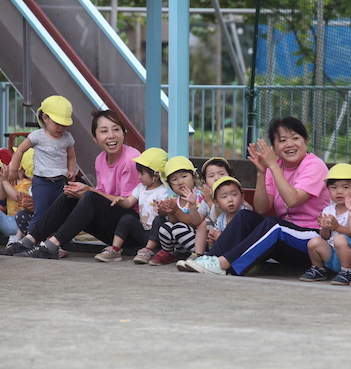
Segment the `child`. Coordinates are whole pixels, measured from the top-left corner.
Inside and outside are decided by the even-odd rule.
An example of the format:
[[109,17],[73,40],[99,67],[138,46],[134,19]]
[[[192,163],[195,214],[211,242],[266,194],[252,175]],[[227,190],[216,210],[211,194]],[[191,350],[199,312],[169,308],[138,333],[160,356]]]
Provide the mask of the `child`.
[[165,174],[167,178],[167,182],[175,194],[171,196],[168,200],[161,202],[161,207],[167,212],[169,221],[164,223],[159,230],[159,238],[162,249],[150,260],[149,264],[155,266],[163,265],[175,262],[174,254],[175,250],[182,252],[193,252],[195,243],[195,228],[190,220],[188,224],[181,222],[176,213],[189,213],[190,204],[182,196],[184,187],[190,191],[193,190],[196,198],[194,206],[198,207],[202,200],[201,191],[195,187],[196,171],[191,161],[183,156],[177,156],[172,158],[166,163],[165,170]]
[[[194,212],[190,214],[192,221],[195,225],[200,225],[206,218],[206,227],[201,226],[196,230],[195,246],[195,250],[188,258],[193,260],[205,253],[207,246],[208,231],[213,228],[218,216],[218,209],[214,204],[211,191],[213,184],[220,178],[227,176],[234,177],[234,171],[229,164],[227,160],[221,157],[212,157],[204,163],[201,169],[202,176],[201,176],[203,184],[202,187],[202,196],[204,201],[202,201],[199,208],[194,210]],[[187,271],[185,260],[179,260],[176,265],[179,271]],[[252,206],[245,202],[243,203],[246,209],[252,210]],[[188,222],[183,216],[183,221]],[[215,232],[211,232],[212,236]]]
[[13,157],[10,167],[10,181],[17,179],[17,170],[23,154],[30,148],[34,147],[34,176],[32,182],[32,192],[35,209],[34,214],[30,222],[28,231],[30,232],[37,221],[54,201],[62,192],[66,181],[75,179],[76,161],[74,149],[74,140],[71,134],[67,130],[68,126],[73,124],[72,117],[72,105],[67,99],[61,96],[50,96],[43,101],[37,112],[37,119],[41,129],[31,132],[28,136],[19,146]]
[[122,247],[128,235],[132,235],[133,239],[140,245],[145,245],[133,260],[135,263],[144,264],[148,263],[154,254],[153,249],[158,246],[158,228],[165,222],[165,218],[158,215],[155,209],[155,205],[167,198],[167,187],[161,182],[162,174],[169,155],[163,150],[158,148],[149,148],[136,158],[131,159],[135,161],[141,183],[133,190],[132,194],[128,197],[117,196],[111,204],[111,206],[118,205],[127,209],[132,208],[137,202],[139,207],[140,221],[135,216],[128,214],[122,216],[115,231],[115,235],[111,246],[104,249],[102,253],[95,255],[95,259],[106,262],[122,260]]
[[301,281],[313,282],[314,281],[323,281],[327,279],[327,272],[325,267],[339,273],[332,279],[331,283],[335,285],[349,285],[351,278],[351,192],[351,164],[340,163],[333,166],[329,171],[326,179],[330,197],[335,203],[326,207],[320,215],[318,219],[321,228],[320,233],[320,237],[314,237],[308,243],[308,251],[312,264],[311,268],[306,271],[300,278]]
[[23,194],[27,194],[32,184],[31,180],[33,168],[33,150],[31,149],[25,153],[18,168],[18,177],[13,186],[9,180],[9,167],[4,164],[1,168],[0,175],[0,198],[2,199],[6,198],[7,214],[0,212],[0,232],[6,236],[9,236],[9,241],[7,245],[8,247],[12,242],[16,241],[15,237],[18,229],[15,217],[16,213],[21,209],[21,198]]
[[[246,208],[243,204],[244,202],[244,197],[242,191],[242,185],[236,178],[228,176],[224,176],[214,182],[212,189],[212,195],[214,203],[217,208],[221,209],[222,213],[218,217],[216,222],[215,229],[210,230],[208,238],[208,242],[213,245],[214,243],[226,227],[239,211]],[[188,271],[201,271],[198,270],[196,261],[191,259],[186,259],[185,264]],[[212,256],[205,255],[195,259],[210,259]]]

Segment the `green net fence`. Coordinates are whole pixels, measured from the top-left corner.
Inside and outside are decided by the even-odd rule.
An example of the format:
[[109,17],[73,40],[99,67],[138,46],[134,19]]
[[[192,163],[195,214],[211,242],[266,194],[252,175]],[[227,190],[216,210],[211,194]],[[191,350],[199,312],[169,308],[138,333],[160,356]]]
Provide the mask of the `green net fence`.
[[307,127],[310,137],[310,149],[326,161],[349,161],[350,144],[351,92],[351,5],[350,0],[282,0],[278,1],[268,0],[258,0],[259,12],[257,28],[257,46],[255,50],[256,67],[253,74],[255,89],[254,99],[255,125],[259,136],[264,136],[269,122],[273,117],[293,115],[302,120]]

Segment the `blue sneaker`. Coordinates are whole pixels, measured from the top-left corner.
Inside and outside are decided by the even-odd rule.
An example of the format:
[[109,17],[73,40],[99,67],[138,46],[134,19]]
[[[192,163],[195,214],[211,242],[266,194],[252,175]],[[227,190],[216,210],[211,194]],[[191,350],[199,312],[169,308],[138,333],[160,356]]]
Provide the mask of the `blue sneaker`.
[[185,264],[188,270],[189,270],[200,273],[209,273],[221,275],[226,275],[226,271],[222,269],[221,269],[219,260],[217,256],[213,256],[203,255],[205,256],[201,256],[194,260],[188,259],[186,260]]
[[327,278],[327,274],[326,269],[313,266],[311,266],[311,268],[306,271],[299,279],[299,280],[308,282],[321,281],[325,281]]
[[332,279],[331,284],[336,285],[342,285],[346,286],[350,284],[351,278],[351,273],[348,271],[342,270]]

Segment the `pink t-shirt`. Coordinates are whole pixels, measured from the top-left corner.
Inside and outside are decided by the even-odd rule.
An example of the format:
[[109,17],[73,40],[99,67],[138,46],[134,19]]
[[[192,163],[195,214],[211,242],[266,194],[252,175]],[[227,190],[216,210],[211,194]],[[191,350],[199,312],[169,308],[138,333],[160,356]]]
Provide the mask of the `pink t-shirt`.
[[[140,152],[136,149],[123,144],[120,157],[111,165],[108,165],[106,153],[102,151],[96,158],[95,165],[97,180],[96,190],[100,191],[107,194],[117,196],[123,196],[127,197],[130,196],[133,190],[140,182],[137,169],[136,168],[136,164],[132,159],[139,156]],[[138,203],[132,208],[138,212]]]
[[[328,168],[322,160],[312,153],[308,153],[297,168],[284,168],[284,176],[289,183],[295,188],[303,190],[311,195],[308,200],[296,207],[288,209],[288,217],[285,204],[278,191],[271,171],[268,168],[266,175],[266,185],[267,193],[275,198],[273,201],[276,215],[302,227],[319,229],[318,216],[323,209],[330,204],[330,199],[329,192],[324,181],[328,172]],[[279,166],[282,167],[282,161],[278,159]]]

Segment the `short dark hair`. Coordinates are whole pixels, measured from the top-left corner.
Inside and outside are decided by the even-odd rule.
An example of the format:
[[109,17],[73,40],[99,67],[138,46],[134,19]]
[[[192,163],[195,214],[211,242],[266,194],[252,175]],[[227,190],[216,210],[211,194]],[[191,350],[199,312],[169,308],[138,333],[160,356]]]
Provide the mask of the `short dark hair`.
[[100,117],[104,117],[108,119],[116,124],[120,126],[125,135],[126,131],[124,123],[120,114],[114,111],[110,110],[96,110],[98,111],[94,111],[90,114],[93,116],[92,124],[91,128],[93,137],[96,137],[96,132],[98,125],[98,121]]
[[219,159],[212,159],[206,166],[204,172],[201,173],[201,179],[202,181],[206,181],[206,177],[207,169],[209,165],[214,165],[216,166],[225,168],[228,174],[228,176],[234,177],[235,176],[235,172],[234,169],[223,160]]
[[155,175],[155,171],[150,168],[143,165],[139,163],[136,163],[136,168],[138,172],[142,174],[144,172],[148,173],[151,177],[154,177]]
[[329,186],[333,185],[336,181],[342,180],[345,180],[351,182],[351,179],[328,179],[326,183],[328,188]]
[[282,127],[290,131],[293,131],[297,133],[301,136],[306,140],[308,140],[308,134],[306,129],[304,125],[300,120],[296,118],[291,116],[286,116],[288,117],[276,118],[272,119],[270,123],[268,134],[269,139],[271,143],[271,145],[273,145],[275,139],[278,134],[278,128]]

